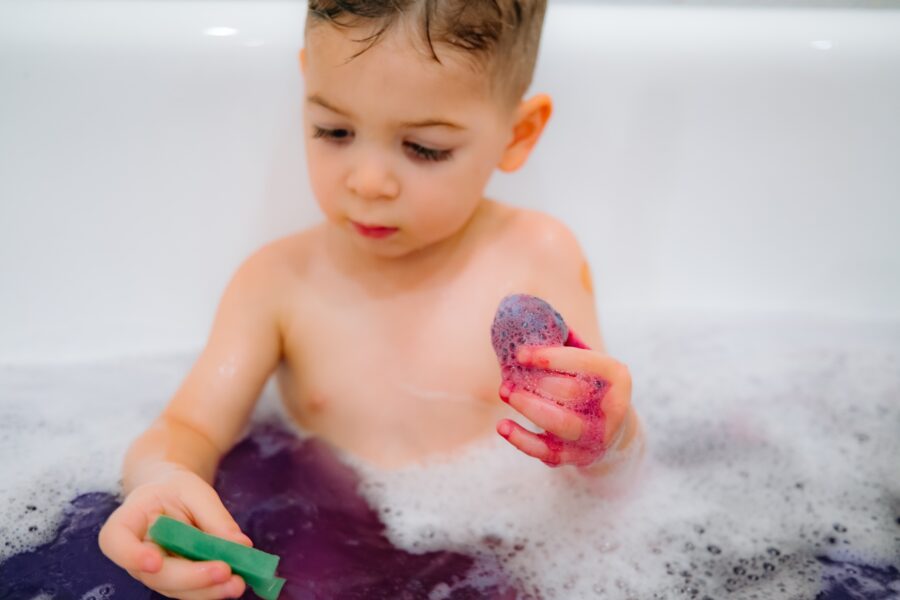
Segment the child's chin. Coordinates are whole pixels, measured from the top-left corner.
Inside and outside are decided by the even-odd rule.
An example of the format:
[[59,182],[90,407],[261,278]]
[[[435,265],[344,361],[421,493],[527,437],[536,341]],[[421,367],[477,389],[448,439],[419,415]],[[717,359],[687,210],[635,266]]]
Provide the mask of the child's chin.
[[356,237],[355,241],[358,248],[368,254],[374,256],[381,258],[401,258],[415,252],[417,248],[401,243],[397,240],[381,239],[367,239]]

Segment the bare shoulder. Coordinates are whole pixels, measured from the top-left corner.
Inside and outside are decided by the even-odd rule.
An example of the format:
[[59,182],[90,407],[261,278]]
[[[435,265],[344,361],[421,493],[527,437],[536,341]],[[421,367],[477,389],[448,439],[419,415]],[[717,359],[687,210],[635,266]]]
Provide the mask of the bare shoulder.
[[501,215],[504,246],[515,250],[512,254],[525,265],[525,281],[521,284],[527,288],[527,292],[544,298],[554,306],[590,346],[599,349],[603,348],[596,311],[593,281],[587,257],[577,237],[568,225],[558,218],[541,211],[498,204],[498,210]]
[[510,221],[512,233],[528,244],[529,254],[530,259],[542,260],[549,259],[554,261],[583,259],[583,253],[576,237],[568,225],[561,220],[547,213],[532,209],[512,208],[516,212]]
[[312,228],[273,240],[261,246],[244,259],[237,268],[228,284],[223,297],[232,299],[231,303],[240,306],[245,311],[273,323],[282,333],[288,324],[292,301],[304,287],[310,254],[317,228]]
[[272,292],[273,288],[291,286],[301,282],[307,269],[310,255],[318,229],[314,227],[273,240],[261,246],[244,259],[235,272],[234,283],[265,287],[267,292]]
[[[561,272],[562,276],[575,274],[577,279],[581,278],[587,261],[579,241],[568,225],[558,218],[541,211],[516,207],[494,201],[497,226],[504,247],[513,245],[517,248],[515,254],[541,272],[548,268]],[[589,281],[583,283],[590,289]]]

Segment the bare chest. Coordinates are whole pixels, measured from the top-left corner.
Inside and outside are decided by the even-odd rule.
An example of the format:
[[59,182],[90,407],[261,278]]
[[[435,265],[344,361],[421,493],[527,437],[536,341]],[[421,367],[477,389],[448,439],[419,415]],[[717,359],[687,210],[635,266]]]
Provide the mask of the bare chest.
[[405,463],[413,457],[448,451],[493,431],[494,424],[505,408],[496,395],[501,376],[490,342],[490,326],[495,309],[506,290],[497,284],[449,286],[433,293],[350,302],[324,296],[304,301],[303,327],[298,327],[286,341],[286,358],[278,374],[284,404],[302,426],[359,455],[385,465]]

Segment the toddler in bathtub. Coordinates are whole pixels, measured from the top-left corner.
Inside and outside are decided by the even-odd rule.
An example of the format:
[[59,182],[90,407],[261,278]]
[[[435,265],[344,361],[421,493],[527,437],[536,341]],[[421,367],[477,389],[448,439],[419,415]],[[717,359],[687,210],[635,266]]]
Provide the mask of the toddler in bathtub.
[[[238,268],[222,297],[206,347],[162,415],[129,449],[123,471],[124,502],[104,524],[99,540],[103,553],[150,588],[178,598],[222,598],[242,595],[246,584],[222,562],[196,563],[163,554],[145,535],[155,516],[165,513],[219,536],[250,545],[211,485],[219,459],[235,444],[269,375],[276,371],[286,409],[303,428],[372,463],[389,468],[450,451],[497,432],[528,457],[593,477],[606,477],[619,457],[642,452],[642,433],[630,401],[631,383],[627,368],[603,351],[588,266],[573,234],[561,222],[538,212],[514,208],[481,195],[495,167],[510,173],[523,166],[551,115],[551,99],[542,94],[523,99],[533,74],[546,0],[463,1],[459,0],[310,0],[301,65],[305,84],[304,125],[310,180],[325,222],[262,247]],[[578,335],[555,347],[523,346],[499,368],[489,334],[499,301],[510,293],[532,294],[548,301]],[[503,416],[510,411],[497,395],[547,434],[535,434]],[[606,390],[591,415],[582,401],[601,380]],[[526,374],[532,385],[519,385]]]

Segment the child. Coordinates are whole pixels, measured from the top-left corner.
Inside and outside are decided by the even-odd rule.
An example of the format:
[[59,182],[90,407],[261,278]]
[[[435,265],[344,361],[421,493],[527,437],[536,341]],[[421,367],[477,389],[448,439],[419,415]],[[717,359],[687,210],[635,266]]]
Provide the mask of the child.
[[[495,167],[510,173],[523,165],[551,115],[551,99],[542,94],[523,100],[533,74],[546,0],[500,0],[469,3],[455,0],[310,0],[305,45],[300,57],[305,84],[304,122],[309,173],[314,194],[326,218],[322,224],[263,246],[240,266],[222,297],[206,347],[162,415],[130,448],[123,467],[124,502],[104,525],[99,539],[103,553],[149,587],[179,599],[239,597],[246,585],[221,562],[196,563],[166,555],[145,536],[155,516],[165,513],[214,534],[250,545],[211,486],[218,461],[240,437],[267,377],[276,371],[286,409],[303,428],[376,465],[391,468],[452,451],[495,431],[528,456],[599,477],[615,463],[608,456],[641,452],[640,426],[631,404],[628,368],[605,354],[596,318],[588,266],[575,238],[563,224],[541,213],[514,208],[481,195]],[[560,374],[543,378],[539,395],[503,387],[490,337],[491,323],[500,300],[509,293],[533,294],[548,301],[588,346],[523,350],[520,361],[566,373],[603,377],[610,385],[601,405],[605,420],[604,445],[583,453],[557,452],[539,436],[501,416],[508,410],[497,394],[539,427],[565,440],[576,442],[592,417],[569,409],[578,393],[577,379]]]

